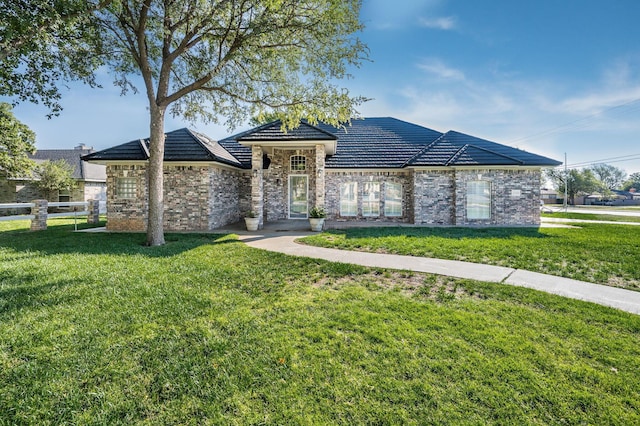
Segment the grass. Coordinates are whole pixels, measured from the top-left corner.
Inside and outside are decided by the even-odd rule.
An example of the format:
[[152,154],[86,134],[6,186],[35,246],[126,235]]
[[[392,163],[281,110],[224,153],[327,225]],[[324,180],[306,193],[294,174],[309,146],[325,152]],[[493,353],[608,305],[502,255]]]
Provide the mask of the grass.
[[583,220],[608,221],[615,222],[627,222],[640,223],[640,217],[634,216],[624,216],[602,213],[604,214],[577,213],[573,212],[569,213],[559,212],[555,212],[553,213],[542,213],[541,216],[543,217],[556,218],[561,218]]
[[246,247],[231,235],[168,235],[165,247],[143,248],[143,234],[74,234],[68,221],[52,221],[45,232],[28,232],[26,223],[0,222],[0,424],[501,424],[639,424],[640,416],[640,317],[603,307],[520,288],[420,274],[371,269],[270,253]]
[[474,228],[358,228],[331,231],[301,239],[307,244],[345,249],[459,260],[510,267],[636,290],[640,289],[640,269],[637,262],[640,245],[640,227],[630,226],[584,223],[575,228]]

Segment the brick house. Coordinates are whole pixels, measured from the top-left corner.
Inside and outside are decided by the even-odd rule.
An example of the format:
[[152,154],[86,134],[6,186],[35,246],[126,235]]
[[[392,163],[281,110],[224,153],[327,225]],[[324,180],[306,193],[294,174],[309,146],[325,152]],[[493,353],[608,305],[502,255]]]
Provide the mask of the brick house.
[[[38,150],[28,157],[36,163],[41,163],[45,161],[58,161],[63,160],[72,168],[72,177],[76,183],[72,191],[59,191],[50,195],[49,201],[60,202],[70,202],[87,201],[93,199],[106,201],[106,168],[102,165],[85,162],[82,157],[95,151],[91,148],[81,144],[72,149],[48,149]],[[7,178],[3,176],[0,180],[0,203],[27,203],[37,199],[43,199],[48,197],[33,183],[33,178]]]
[[[174,231],[211,230],[239,221],[249,209],[259,213],[261,227],[265,222],[287,219],[306,219],[312,206],[325,207],[328,221],[390,222],[435,225],[535,226],[539,224],[541,168],[560,165],[558,161],[454,131],[444,133],[392,118],[368,118],[355,120],[348,126],[337,128],[321,123],[315,126],[303,122],[299,128],[283,133],[278,121],[217,141],[188,129],[180,129],[166,134],[165,151],[165,229]],[[136,140],[82,157],[87,161],[107,165],[107,213],[109,230],[142,230],[146,228],[148,140]]]

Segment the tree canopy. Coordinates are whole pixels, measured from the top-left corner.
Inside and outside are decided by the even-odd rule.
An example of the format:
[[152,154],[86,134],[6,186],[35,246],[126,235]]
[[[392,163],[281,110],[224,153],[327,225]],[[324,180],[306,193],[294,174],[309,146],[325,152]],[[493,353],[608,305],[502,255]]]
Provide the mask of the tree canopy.
[[590,169],[598,180],[601,182],[603,188],[610,191],[612,190],[619,189],[622,185],[626,178],[626,172],[623,170],[612,165],[602,163],[600,164],[596,164],[590,167]]
[[12,106],[7,103],[0,103],[0,173],[9,177],[28,176],[35,165],[28,157],[28,154],[32,154],[36,151],[35,142],[35,133],[27,126],[16,119],[12,112]]
[[34,185],[43,191],[49,201],[55,192],[56,193],[62,190],[69,190],[73,189],[75,185],[75,181],[73,178],[73,167],[63,160],[57,160],[55,161],[45,161],[37,165],[35,169],[35,176]]
[[623,190],[628,191],[633,188],[637,191],[640,191],[640,172],[634,172],[636,173],[632,173],[624,183],[622,187]]
[[101,40],[95,24],[93,12],[111,2],[106,0],[0,0],[0,91],[0,95],[11,97],[16,101],[41,102],[49,108],[52,114],[58,114],[61,109],[60,101],[59,82],[66,80],[79,80],[94,86],[96,85],[93,72],[100,63]]
[[151,245],[163,244],[163,188],[164,120],[166,111],[189,120],[223,121],[231,128],[243,123],[250,117],[272,114],[281,119],[285,128],[295,128],[303,117],[312,122],[320,120],[337,125],[348,121],[357,114],[355,108],[364,98],[350,95],[348,91],[338,85],[339,80],[349,77],[350,68],[358,66],[367,56],[367,48],[356,36],[362,27],[359,21],[360,0],[206,0],[123,0],[112,2],[108,7],[97,13],[104,43],[110,53],[106,61],[123,90],[136,90],[135,83],[142,77],[150,111],[149,210],[146,242]]
[[572,204],[575,203],[575,195],[585,195],[598,190],[602,186],[590,169],[585,169],[581,170],[577,169],[570,169],[566,175],[564,170],[557,168],[547,170],[546,175],[548,179],[552,181],[557,190],[561,193],[565,194],[565,184],[567,194],[570,199]]

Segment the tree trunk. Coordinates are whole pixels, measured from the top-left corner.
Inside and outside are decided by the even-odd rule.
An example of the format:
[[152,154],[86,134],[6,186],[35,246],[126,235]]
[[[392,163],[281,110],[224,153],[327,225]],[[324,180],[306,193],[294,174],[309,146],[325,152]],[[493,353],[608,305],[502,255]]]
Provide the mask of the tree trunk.
[[164,130],[164,122],[165,108],[151,105],[150,138],[150,144],[149,148],[150,156],[148,166],[148,210],[147,233],[147,245],[152,246],[157,246],[165,244],[163,225],[164,204],[163,175],[163,163],[165,139]]

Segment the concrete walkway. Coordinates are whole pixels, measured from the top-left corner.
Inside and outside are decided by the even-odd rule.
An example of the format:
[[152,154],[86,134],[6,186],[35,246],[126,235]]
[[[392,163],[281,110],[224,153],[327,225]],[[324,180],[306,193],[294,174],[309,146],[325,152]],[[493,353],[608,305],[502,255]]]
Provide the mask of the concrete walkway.
[[500,283],[530,288],[562,296],[612,307],[635,314],[640,314],[640,292],[601,285],[511,268],[457,261],[397,255],[359,252],[316,247],[296,243],[295,239],[312,234],[311,232],[292,231],[286,232],[258,232],[236,231],[240,240],[252,247],[291,255],[322,259],[330,261],[355,264],[371,267],[406,270]]

